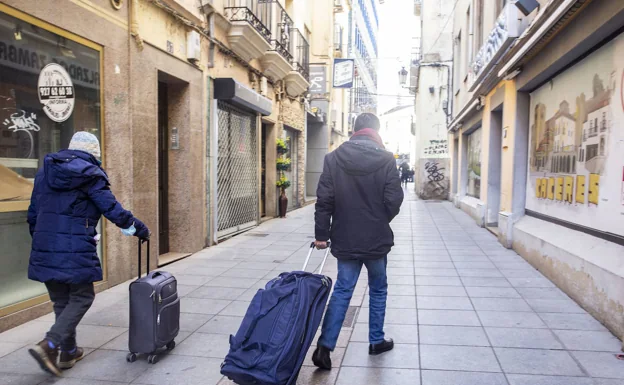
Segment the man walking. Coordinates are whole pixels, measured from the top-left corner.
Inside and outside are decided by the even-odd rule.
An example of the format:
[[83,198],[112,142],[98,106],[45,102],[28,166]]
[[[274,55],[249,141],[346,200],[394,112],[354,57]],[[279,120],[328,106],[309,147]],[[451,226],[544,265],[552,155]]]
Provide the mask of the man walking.
[[76,345],[76,328],[92,304],[95,296],[93,283],[102,280],[103,276],[97,249],[99,238],[96,229],[102,214],[129,235],[133,234],[143,240],[149,237],[149,229],[130,212],[123,209],[110,190],[109,180],[100,163],[100,146],[97,137],[87,132],[78,132],[73,135],[68,150],[63,150],[45,157],[43,166],[36,176],[27,218],[33,240],[28,272],[28,278],[45,283],[56,315],[56,321],[43,340],[28,350],[44,370],[60,377],[60,369],[69,369],[84,356],[84,350]]
[[369,336],[369,354],[376,355],[393,349],[394,344],[391,339],[385,339],[384,324],[387,294],[387,278],[386,273],[387,255],[394,244],[390,222],[399,212],[403,199],[403,194],[393,155],[385,150],[378,132],[380,124],[375,114],[365,113],[358,116],[354,125],[354,133],[350,140],[325,157],[323,171],[318,184],[315,223],[316,248],[322,249],[327,247],[327,241],[331,240],[332,253],[338,260],[338,278],[324,320],[317,348],[313,355],[313,362],[318,367],[327,370],[331,369],[330,353],[334,349],[363,264],[367,267],[370,299]]

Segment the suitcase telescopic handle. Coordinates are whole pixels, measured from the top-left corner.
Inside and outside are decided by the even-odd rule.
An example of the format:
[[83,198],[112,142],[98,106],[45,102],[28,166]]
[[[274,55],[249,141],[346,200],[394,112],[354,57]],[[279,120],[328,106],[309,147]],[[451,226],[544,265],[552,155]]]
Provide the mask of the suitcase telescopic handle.
[[[323,260],[319,268],[319,270],[318,274],[321,274],[325,264],[328,257],[331,246],[331,242],[328,241]],[[305,271],[309,262],[312,253],[315,247],[315,242],[311,242],[310,248],[306,258],[303,266],[302,271]]]
[[150,268],[150,241],[149,239],[145,240],[139,239],[138,242],[138,278],[141,278],[142,272],[141,274],[142,254],[142,245],[144,242],[147,243],[147,264],[146,268],[147,270],[147,274],[149,274]]

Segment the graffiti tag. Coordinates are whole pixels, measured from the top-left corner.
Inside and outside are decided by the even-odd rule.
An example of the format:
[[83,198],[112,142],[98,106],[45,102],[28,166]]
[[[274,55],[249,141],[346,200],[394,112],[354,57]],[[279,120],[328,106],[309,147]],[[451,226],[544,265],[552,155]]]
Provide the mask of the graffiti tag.
[[430,145],[424,148],[424,154],[429,155],[444,154],[448,153],[448,144],[447,140],[430,140]]
[[437,182],[444,180],[444,173],[441,171],[445,169],[443,168],[438,168],[438,165],[439,166],[437,162],[427,162],[425,165],[425,169],[427,173],[427,177],[430,181]]
[[40,131],[40,127],[36,122],[37,117],[36,114],[32,113],[28,115],[24,110],[20,110],[15,113],[11,114],[11,116],[3,121],[3,125],[14,132],[21,131],[33,131],[37,132]]

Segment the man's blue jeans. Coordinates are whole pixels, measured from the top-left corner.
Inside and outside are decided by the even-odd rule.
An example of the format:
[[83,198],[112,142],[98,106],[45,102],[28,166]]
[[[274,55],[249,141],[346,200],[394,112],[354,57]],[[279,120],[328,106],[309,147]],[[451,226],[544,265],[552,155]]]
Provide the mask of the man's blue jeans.
[[335,349],[338,337],[351,299],[363,265],[367,266],[370,302],[369,317],[369,343],[376,344],[383,342],[385,337],[383,329],[386,309],[387,291],[387,277],[386,273],[387,257],[378,259],[362,261],[363,260],[338,260],[338,277],[322,326],[322,332],[318,344],[332,351]]

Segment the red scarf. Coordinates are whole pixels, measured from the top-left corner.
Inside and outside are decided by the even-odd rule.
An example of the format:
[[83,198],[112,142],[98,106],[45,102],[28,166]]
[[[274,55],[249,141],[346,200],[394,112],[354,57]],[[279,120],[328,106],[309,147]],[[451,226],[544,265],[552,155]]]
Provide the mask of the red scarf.
[[385,149],[382,139],[377,131],[371,128],[365,128],[355,132],[352,136],[351,139],[356,139],[359,137],[366,137],[372,140],[377,144],[383,149]]

